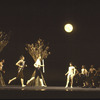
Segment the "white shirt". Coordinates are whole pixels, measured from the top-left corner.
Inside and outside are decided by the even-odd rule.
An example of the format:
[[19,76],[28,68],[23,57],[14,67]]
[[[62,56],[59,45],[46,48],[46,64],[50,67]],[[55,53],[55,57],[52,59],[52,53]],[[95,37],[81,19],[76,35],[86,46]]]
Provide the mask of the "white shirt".
[[34,65],[35,65],[35,66],[37,69],[40,65],[41,67],[41,63],[40,59],[37,59],[37,60]]
[[81,70],[81,74],[88,76],[86,75],[88,75],[88,71],[86,69],[82,68]]
[[68,75],[69,74],[70,75],[75,74],[75,67],[74,66],[70,66],[69,69]]

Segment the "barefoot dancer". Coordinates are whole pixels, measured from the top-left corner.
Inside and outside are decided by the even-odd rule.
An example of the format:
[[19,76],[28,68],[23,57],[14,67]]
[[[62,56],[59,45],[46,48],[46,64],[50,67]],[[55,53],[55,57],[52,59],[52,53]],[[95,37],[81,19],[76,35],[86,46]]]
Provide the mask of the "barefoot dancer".
[[88,85],[87,79],[89,74],[86,68],[85,69],[85,65],[82,65],[81,71],[81,75],[83,86],[83,87],[87,87]]
[[92,87],[95,87],[95,77],[97,72],[95,68],[94,69],[94,65],[91,65],[90,69],[89,70],[89,74],[90,82]]
[[21,56],[20,60],[15,64],[18,66],[18,72],[17,77],[15,77],[9,80],[8,84],[10,84],[12,81],[18,79],[16,78],[20,78],[22,87],[26,86],[24,84],[24,78],[23,71],[24,67],[27,67],[27,65],[25,65],[25,61],[23,60],[25,60],[24,56]]
[[75,67],[71,64],[73,63],[68,64],[70,65],[68,69],[68,72],[64,75],[66,76],[67,74],[67,83],[65,87],[66,88],[67,88],[70,80],[71,78],[71,88],[73,88],[73,79],[75,75]]
[[[41,74],[42,74],[41,69],[40,71],[41,67],[42,66],[43,67],[45,65],[42,65],[41,64],[41,56],[39,56],[34,65],[35,69],[30,80],[27,81],[27,86],[32,80],[33,82],[34,78],[35,80],[38,75],[40,79],[41,86],[45,86],[43,82]],[[34,75],[34,73],[35,73],[35,74]]]

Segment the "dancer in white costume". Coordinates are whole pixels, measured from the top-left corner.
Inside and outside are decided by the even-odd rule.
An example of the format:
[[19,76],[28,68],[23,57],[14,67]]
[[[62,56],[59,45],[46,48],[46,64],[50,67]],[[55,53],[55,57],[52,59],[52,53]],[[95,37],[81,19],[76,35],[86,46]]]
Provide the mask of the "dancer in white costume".
[[68,72],[64,75],[66,76],[67,74],[67,82],[65,88],[67,88],[70,80],[71,80],[71,88],[73,88],[73,79],[75,75],[75,70],[76,72],[74,65],[73,67],[72,63],[69,63],[70,67],[69,65]]
[[85,69],[85,65],[82,65],[81,72],[81,76],[83,83],[83,87],[87,86],[88,84],[87,80],[89,75],[89,74],[86,68]]
[[[34,65],[35,69],[33,73],[31,78],[29,78],[31,79],[27,81],[27,86],[32,80],[33,82],[34,78],[35,80],[38,75],[40,79],[41,86],[45,86],[42,79],[41,73],[42,73],[40,69],[40,68],[44,66],[45,65],[41,65],[41,56],[39,56]],[[34,74],[35,71],[35,76]]]

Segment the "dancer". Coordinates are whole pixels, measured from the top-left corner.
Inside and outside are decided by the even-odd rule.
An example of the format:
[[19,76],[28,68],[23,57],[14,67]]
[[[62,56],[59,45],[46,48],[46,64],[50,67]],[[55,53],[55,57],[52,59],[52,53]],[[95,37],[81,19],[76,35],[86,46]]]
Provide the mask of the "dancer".
[[95,78],[97,72],[93,65],[92,64],[89,70],[89,72],[90,82],[92,87],[95,87],[95,80],[94,82]]
[[2,74],[6,72],[3,70],[3,63],[5,62],[4,58],[0,63],[0,84],[1,86],[5,86],[5,81],[4,83],[3,75]]
[[75,75],[75,70],[76,72],[75,67],[71,64],[73,63],[69,63],[70,67],[69,65],[68,72],[64,75],[66,76],[67,74],[67,82],[65,88],[67,88],[70,80],[71,78],[71,88],[73,88],[73,79]]
[[18,79],[16,78],[20,78],[22,87],[25,87],[24,82],[24,78],[23,71],[24,67],[27,67],[27,64],[26,66],[24,59],[25,61],[25,57],[23,56],[21,56],[20,59],[16,64],[18,67],[18,72],[17,77],[15,77],[9,80],[8,84],[10,84],[12,81]]
[[42,77],[41,67],[45,66],[43,65],[41,65],[41,59],[42,61],[41,56],[39,56],[34,65],[35,69],[30,80],[27,81],[27,85],[32,81],[36,79],[37,75],[38,77],[39,75],[41,86],[45,86],[43,82]]
[[81,71],[81,75],[83,86],[83,87],[87,87],[88,85],[88,78],[89,74],[86,68],[85,69],[85,65],[82,65]]

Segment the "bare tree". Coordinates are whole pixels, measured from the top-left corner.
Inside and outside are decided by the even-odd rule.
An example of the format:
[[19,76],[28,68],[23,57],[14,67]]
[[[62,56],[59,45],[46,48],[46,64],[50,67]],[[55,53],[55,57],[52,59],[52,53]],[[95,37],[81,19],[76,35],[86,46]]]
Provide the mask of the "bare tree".
[[44,45],[44,41],[41,39],[39,39],[35,44],[31,43],[33,44],[26,44],[25,50],[26,49],[27,50],[34,60],[35,62],[40,55],[42,58],[42,59],[46,59],[47,57],[50,53],[48,50],[49,50],[49,46]]
[[8,43],[9,38],[8,35],[4,32],[0,31],[0,53]]

